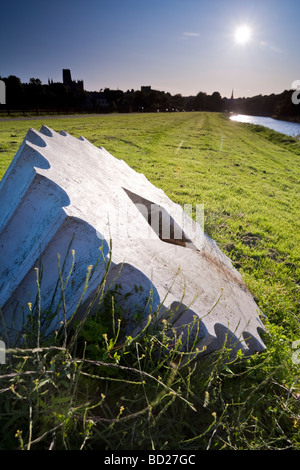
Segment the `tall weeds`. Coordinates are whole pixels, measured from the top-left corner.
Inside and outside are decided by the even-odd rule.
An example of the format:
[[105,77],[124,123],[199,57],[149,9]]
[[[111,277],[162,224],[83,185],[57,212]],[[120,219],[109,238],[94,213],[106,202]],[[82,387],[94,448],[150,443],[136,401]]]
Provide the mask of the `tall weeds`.
[[[199,358],[197,341],[183,342],[182,331],[174,328],[169,320],[158,321],[158,312],[153,312],[134,337],[125,334],[122,306],[114,292],[106,283],[112,257],[105,260],[101,251],[98,262],[106,262],[106,270],[101,283],[89,303],[84,303],[84,297],[96,267],[89,265],[82,294],[75,311],[69,316],[65,300],[65,291],[72,277],[73,263],[65,279],[59,257],[57,287],[61,292],[59,304],[63,319],[59,331],[49,332],[48,312],[43,311],[41,303],[42,274],[37,270],[38,295],[36,304],[31,309],[23,335],[24,342],[20,347],[7,350],[7,364],[0,366],[0,449],[67,449],[149,450],[270,449],[299,449],[299,365],[293,362],[288,342],[282,342],[272,325],[267,325],[267,351],[250,358],[243,358],[240,353],[236,359],[231,359],[231,349],[225,344],[218,352]],[[196,320],[186,328],[196,329],[199,324]],[[76,318],[83,305],[86,309]],[[56,305],[52,312],[59,312]]]

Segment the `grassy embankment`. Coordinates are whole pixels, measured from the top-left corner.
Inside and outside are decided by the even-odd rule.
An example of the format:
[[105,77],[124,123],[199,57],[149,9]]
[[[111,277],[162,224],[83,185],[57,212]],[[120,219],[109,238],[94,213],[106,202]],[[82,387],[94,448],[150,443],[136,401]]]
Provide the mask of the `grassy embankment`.
[[[77,137],[82,135],[98,146],[102,145],[117,158],[122,158],[137,171],[143,172],[152,183],[162,188],[171,199],[180,204],[205,204],[205,230],[230,257],[252,291],[260,308],[267,317],[266,352],[239,364],[223,365],[226,349],[201,363],[200,371],[191,364],[182,371],[177,371],[179,341],[159,362],[151,353],[155,345],[165,350],[168,341],[164,331],[154,331],[150,328],[138,339],[118,343],[116,325],[88,323],[76,350],[42,350],[37,361],[36,354],[17,352],[13,369],[2,388],[1,425],[15,432],[2,440],[4,446],[70,448],[75,447],[121,449],[231,449],[263,449],[300,448],[299,425],[299,356],[292,343],[300,339],[299,316],[299,198],[300,142],[259,127],[230,122],[220,115],[205,113],[180,113],[167,115],[121,115],[28,121],[0,122],[0,176],[2,176],[20,144],[29,126],[39,129],[43,123],[56,130],[64,130]],[[94,363],[79,362],[79,352]],[[42,362],[46,371],[42,376],[36,367]],[[111,310],[113,318],[121,315],[116,306]],[[99,364],[95,360],[114,363],[116,367]],[[82,338],[89,344],[85,351],[81,351]],[[29,375],[31,386],[25,391],[25,383]]]

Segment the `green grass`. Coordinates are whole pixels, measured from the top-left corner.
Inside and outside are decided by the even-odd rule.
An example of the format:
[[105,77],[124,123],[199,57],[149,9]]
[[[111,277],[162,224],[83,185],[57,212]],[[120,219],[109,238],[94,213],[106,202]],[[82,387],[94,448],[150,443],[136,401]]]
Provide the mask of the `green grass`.
[[[224,359],[229,352],[225,349],[200,363],[200,368],[191,363],[185,369],[178,369],[180,340],[170,349],[163,325],[159,330],[152,321],[142,337],[118,342],[115,320],[104,324],[101,316],[85,325],[75,349],[42,349],[38,356],[32,351],[12,353],[13,365],[0,387],[1,417],[11,431],[2,441],[4,447],[21,448],[38,439],[31,447],[81,448],[136,449],[267,449],[300,448],[299,413],[299,370],[292,342],[300,339],[299,316],[299,204],[300,142],[264,128],[229,121],[222,115],[210,113],[176,113],[164,114],[115,115],[0,122],[0,178],[4,173],[30,126],[38,129],[45,124],[57,131],[64,130],[77,137],[82,135],[97,146],[103,146],[116,157],[122,159],[160,188],[175,202],[181,204],[205,204],[205,230],[229,256],[242,275],[266,318],[266,352],[240,363],[224,365]],[[108,318],[118,314],[114,303],[107,308]],[[50,348],[64,347],[57,338]],[[157,350],[166,353],[158,359]],[[41,363],[47,373],[41,374]],[[83,356],[91,362],[82,362]]]

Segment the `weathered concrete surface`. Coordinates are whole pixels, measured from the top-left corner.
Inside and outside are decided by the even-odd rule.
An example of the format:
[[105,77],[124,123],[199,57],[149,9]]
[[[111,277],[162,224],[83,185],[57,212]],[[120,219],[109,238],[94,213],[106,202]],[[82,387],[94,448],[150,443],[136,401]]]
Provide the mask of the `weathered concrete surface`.
[[[112,260],[107,285],[121,284],[123,293],[132,293],[123,300],[128,316],[128,329],[133,330],[136,326],[132,320],[132,314],[137,305],[145,318],[160,307],[161,316],[173,312],[174,325],[180,327],[198,318],[200,327],[199,349],[206,345],[206,353],[220,347],[226,336],[239,344],[235,346],[250,354],[265,348],[258,332],[264,328],[259,318],[259,309],[237,270],[218,247],[188,215],[142,175],[130,168],[124,161],[116,159],[103,148],[97,148],[82,137],[78,139],[63,132],[57,133],[44,125],[40,131],[30,129],[0,184],[0,304],[8,331],[21,331],[24,316],[29,312],[27,302],[35,302],[37,292],[36,267],[42,267],[41,302],[43,309],[52,309],[59,302],[60,290],[56,289],[58,276],[57,253],[60,254],[64,277],[68,274],[72,261],[71,249],[75,250],[75,265],[65,293],[68,318],[72,314],[82,294],[88,265],[97,266],[84,298],[86,302],[92,297],[105,272],[104,259],[96,265],[101,245],[104,258],[108,259],[110,240],[112,240]],[[63,318],[62,308],[51,323],[51,328],[57,328]],[[151,305],[146,301],[152,292]]]

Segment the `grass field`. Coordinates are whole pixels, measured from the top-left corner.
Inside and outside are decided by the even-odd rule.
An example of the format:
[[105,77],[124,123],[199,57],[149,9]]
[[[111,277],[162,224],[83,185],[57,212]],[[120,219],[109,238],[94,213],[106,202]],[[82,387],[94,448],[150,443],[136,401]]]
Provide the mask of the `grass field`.
[[[1,407],[16,435],[4,440],[2,445],[25,447],[44,433],[46,437],[36,442],[70,449],[78,444],[70,438],[74,429],[79,429],[85,447],[119,449],[300,449],[299,397],[300,393],[298,352],[292,343],[300,339],[299,316],[299,243],[300,239],[299,218],[300,141],[260,127],[232,122],[222,115],[210,113],[176,113],[168,114],[111,115],[22,121],[0,122],[0,178],[5,172],[30,126],[38,130],[44,124],[57,131],[64,130],[77,137],[82,135],[97,146],[102,146],[116,157],[122,159],[160,188],[175,202],[181,204],[205,204],[205,230],[229,256],[244,278],[266,318],[266,352],[238,364],[224,365],[221,354],[203,362],[200,371],[191,364],[185,374],[174,369],[170,357],[158,363],[152,358],[153,332],[137,342],[126,344],[117,361],[117,365],[141,371],[141,358],[143,354],[143,371],[156,379],[155,385],[141,382],[133,384],[122,375],[125,370],[109,370],[108,379],[98,377],[99,385],[95,386],[95,371],[89,371],[93,392],[98,391],[98,421],[87,404],[70,418],[70,405],[67,412],[65,404],[78,399],[78,391],[89,379],[76,377],[76,394],[65,385],[64,392],[54,393],[55,385],[51,384],[53,408],[52,415],[42,422],[32,403],[41,410],[46,401],[36,387],[24,395],[15,389],[20,385],[20,375],[8,378],[7,390],[11,393],[11,403]],[[36,358],[28,354],[29,359],[17,362],[20,371]],[[51,438],[45,430],[47,426],[61,433],[60,437]],[[65,364],[74,367],[73,359],[64,357]],[[136,390],[129,399],[128,393],[132,386]],[[165,384],[164,394],[157,380]],[[91,338],[87,327],[85,338]],[[116,380],[125,380],[123,387]],[[85,404],[91,402],[90,397],[86,398]],[[112,347],[104,344],[108,352]]]

